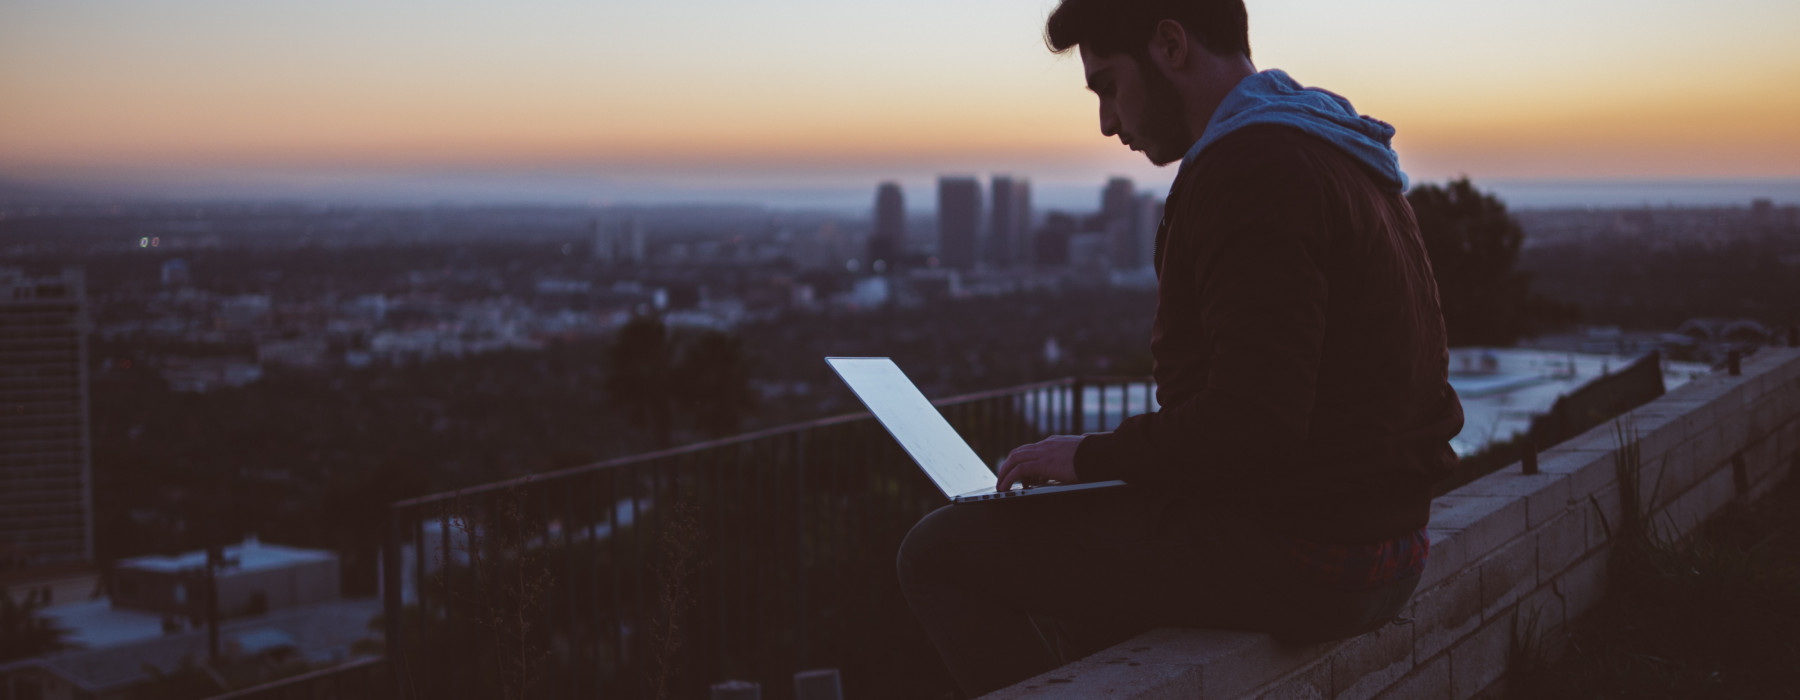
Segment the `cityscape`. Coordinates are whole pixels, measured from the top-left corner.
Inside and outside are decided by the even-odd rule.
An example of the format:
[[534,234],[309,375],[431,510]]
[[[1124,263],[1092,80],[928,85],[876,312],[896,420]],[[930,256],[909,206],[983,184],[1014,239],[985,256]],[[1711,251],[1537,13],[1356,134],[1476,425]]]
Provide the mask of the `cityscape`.
[[[65,644],[96,660],[205,650],[206,621],[253,640],[273,634],[306,650],[290,669],[341,666],[380,642],[367,625],[379,612],[381,503],[857,411],[815,359],[831,354],[894,354],[932,397],[967,394],[1079,375],[1147,376],[1142,344],[1156,279],[1150,263],[1161,198],[1120,177],[1105,181],[1088,211],[1036,211],[1025,177],[941,177],[936,201],[910,210],[897,184],[879,183],[863,216],[736,206],[368,208],[249,203],[175,204],[6,203],[0,210],[0,243],[7,256],[8,390],[7,562],[36,592]],[[1533,271],[1536,288],[1555,290],[1607,315],[1549,328],[1509,350],[1458,349],[1452,365],[1470,422],[1455,444],[1467,458],[1530,428],[1531,417],[1651,348],[1661,352],[1665,387],[1708,374],[1727,348],[1787,342],[1777,320],[1794,311],[1787,288],[1800,264],[1800,207],[1757,200],[1741,206],[1517,210],[1520,267]],[[1589,273],[1555,266],[1583,255],[1665,256],[1700,267],[1742,255],[1763,256],[1770,245],[1785,279],[1738,300],[1740,318],[1639,318],[1583,287]],[[705,336],[730,339],[711,370],[680,369],[727,377],[705,391],[739,398],[721,417],[677,405],[662,425],[635,414],[616,384],[627,327],[652,321],[671,343],[694,349]],[[181,592],[218,542],[234,578],[221,580],[216,614]],[[459,546],[401,550],[407,602]],[[519,426],[475,405],[537,401],[566,412],[528,411]],[[11,678],[56,677],[96,685],[101,677],[15,663]],[[1118,416],[1152,408],[1149,395],[1121,385]],[[1082,419],[1104,428],[1109,395],[1101,390]],[[281,396],[292,404],[263,417],[232,414]],[[425,541],[458,533],[453,522],[426,522]],[[542,375],[544,362],[587,364],[574,373]],[[462,389],[408,390],[430,376]],[[238,435],[199,453],[187,440]],[[239,668],[246,684],[280,672]],[[257,586],[300,576],[306,588]],[[361,449],[373,429],[387,444]],[[335,422],[306,414],[361,416]],[[312,435],[278,427],[299,421]],[[126,686],[155,682],[139,672]]]

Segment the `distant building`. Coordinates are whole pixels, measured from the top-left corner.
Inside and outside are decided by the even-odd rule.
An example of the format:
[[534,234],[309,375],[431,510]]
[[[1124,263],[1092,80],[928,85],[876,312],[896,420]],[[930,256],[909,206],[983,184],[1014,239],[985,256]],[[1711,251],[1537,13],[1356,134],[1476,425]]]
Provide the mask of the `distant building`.
[[592,222],[592,246],[591,255],[594,261],[611,264],[614,251],[611,233],[603,221],[597,219]]
[[[168,688],[151,685],[174,675],[203,675],[215,684],[229,678],[231,686],[215,685],[204,692],[208,697],[236,688],[268,682],[300,669],[318,670],[358,661],[368,663],[365,648],[376,639],[368,626],[382,612],[379,600],[336,600],[219,625],[219,660],[209,665],[209,632],[202,630],[157,631],[152,616],[150,633],[111,643],[84,642],[81,648],[0,664],[0,698],[127,700],[152,697],[194,697],[190,695],[164,695]],[[84,637],[77,628],[76,639]]]
[[[336,553],[261,543],[252,535],[238,545],[222,547],[224,564],[216,570],[217,604],[222,618],[254,614],[336,600],[339,596],[339,563]],[[205,617],[206,552],[196,551],[174,556],[149,556],[120,560],[115,565],[109,587],[113,607],[200,619]]]
[[1059,212],[1051,212],[1045,218],[1044,224],[1033,237],[1033,264],[1038,267],[1048,268],[1066,266],[1070,261],[1070,240],[1078,231],[1078,222],[1073,216]]
[[92,560],[93,542],[87,346],[88,320],[83,273],[78,268],[66,268],[57,276],[32,277],[17,269],[0,268],[0,411],[0,505],[0,569]]
[[799,236],[792,247],[793,256],[802,268],[810,269],[843,270],[854,273],[866,268],[863,261],[857,258],[857,251],[862,248],[848,232],[838,227],[834,221],[823,222],[814,233]]
[[1695,318],[1684,322],[1675,333],[1692,338],[1695,342],[1746,345],[1757,345],[1767,342],[1776,335],[1756,320],[1748,319],[1709,318]]
[[1026,241],[1031,221],[1030,185],[1028,180],[1012,178],[1008,176],[994,176],[991,187],[991,221],[984,254],[985,261],[993,268],[1004,269],[1024,264],[1029,256]]
[[858,307],[868,309],[879,308],[889,303],[892,295],[890,283],[886,277],[873,276],[858,279],[853,288],[847,295],[846,300]]
[[250,358],[229,356],[225,357],[201,357],[197,358],[179,357],[164,358],[160,367],[162,377],[173,391],[191,393],[204,393],[215,389],[241,387],[260,380],[264,374],[264,369]]
[[1766,225],[1774,223],[1774,205],[1772,200],[1764,198],[1752,200],[1751,211],[1751,222],[1756,225]]
[[178,287],[190,284],[191,278],[188,264],[183,259],[172,259],[163,263],[161,267],[161,281],[164,286]]
[[1111,235],[1098,232],[1086,232],[1070,236],[1068,246],[1069,264],[1081,268],[1096,268],[1117,267],[1110,265],[1110,253],[1115,243]]
[[961,272],[953,269],[916,269],[911,271],[905,279],[911,293],[925,299],[957,298],[964,295]]
[[939,235],[938,258],[943,266],[961,270],[973,269],[977,262],[977,240],[981,207],[980,186],[976,179],[964,177],[941,177],[939,181],[938,204],[938,221]]
[[269,322],[272,309],[272,301],[268,295],[245,295],[230,296],[220,302],[219,319],[226,327],[239,330],[263,327]]
[[1139,267],[1149,267],[1156,263],[1154,256],[1156,234],[1162,219],[1165,204],[1163,199],[1153,194],[1145,194],[1137,197],[1133,214],[1136,232],[1135,237],[1138,248]]
[[878,261],[889,269],[898,262],[906,242],[906,217],[903,192],[897,183],[886,182],[879,185],[877,190],[874,215],[874,229],[869,242],[868,258],[872,270]]
[[616,227],[610,227],[597,219],[593,224],[594,239],[592,253],[595,260],[604,264],[632,266],[641,265],[645,260],[646,247],[644,230],[636,219],[631,219]]
[[279,366],[302,369],[316,369],[325,365],[329,350],[327,342],[321,338],[303,338],[265,341],[257,345],[256,356],[259,364],[267,366]]
[[1101,220],[1103,231],[1110,241],[1110,259],[1113,267],[1121,269],[1132,269],[1145,264],[1141,234],[1137,222],[1138,204],[1133,182],[1126,178],[1112,178],[1103,190],[1101,200]]

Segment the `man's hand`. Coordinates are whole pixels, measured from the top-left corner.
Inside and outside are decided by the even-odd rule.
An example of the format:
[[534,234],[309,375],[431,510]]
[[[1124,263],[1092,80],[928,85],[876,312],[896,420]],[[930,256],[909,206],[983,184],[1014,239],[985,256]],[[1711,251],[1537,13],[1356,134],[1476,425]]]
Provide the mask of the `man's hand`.
[[998,474],[997,491],[1008,491],[1014,483],[1041,484],[1047,481],[1054,481],[1065,484],[1077,483],[1077,478],[1074,467],[1074,456],[1083,436],[1058,435],[1014,449],[1001,464]]

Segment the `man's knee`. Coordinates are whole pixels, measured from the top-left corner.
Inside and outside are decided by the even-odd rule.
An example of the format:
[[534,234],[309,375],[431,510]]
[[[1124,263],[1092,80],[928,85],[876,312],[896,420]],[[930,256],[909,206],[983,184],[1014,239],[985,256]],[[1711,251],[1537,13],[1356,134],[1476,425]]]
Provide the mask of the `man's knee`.
[[899,577],[903,583],[938,580],[949,566],[945,561],[953,556],[952,550],[956,547],[959,531],[966,536],[967,518],[962,517],[969,509],[944,506],[928,514],[912,527],[904,539],[898,551],[896,564]]

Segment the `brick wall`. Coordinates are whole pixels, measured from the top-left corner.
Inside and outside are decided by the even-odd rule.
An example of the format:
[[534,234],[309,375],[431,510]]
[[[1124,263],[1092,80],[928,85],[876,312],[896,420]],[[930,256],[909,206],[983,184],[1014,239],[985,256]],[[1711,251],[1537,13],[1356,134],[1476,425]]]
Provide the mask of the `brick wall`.
[[[1603,594],[1612,532],[1622,517],[1614,457],[1620,443],[1610,423],[1554,447],[1540,456],[1540,474],[1526,476],[1517,463],[1434,500],[1430,524],[1432,555],[1421,585],[1402,617],[1411,620],[1356,638],[1322,645],[1284,646],[1266,635],[1164,628],[993,694],[987,698],[1242,698],[1262,700],[1317,698],[1422,698],[1464,700],[1491,688],[1503,675],[1516,624],[1535,619],[1538,634],[1550,640]],[[1741,376],[1714,375],[1690,383],[1631,413],[1641,459],[1640,497],[1666,532],[1683,535],[1734,499],[1756,499],[1800,467],[1800,349],[1765,349],[1744,362]]]

